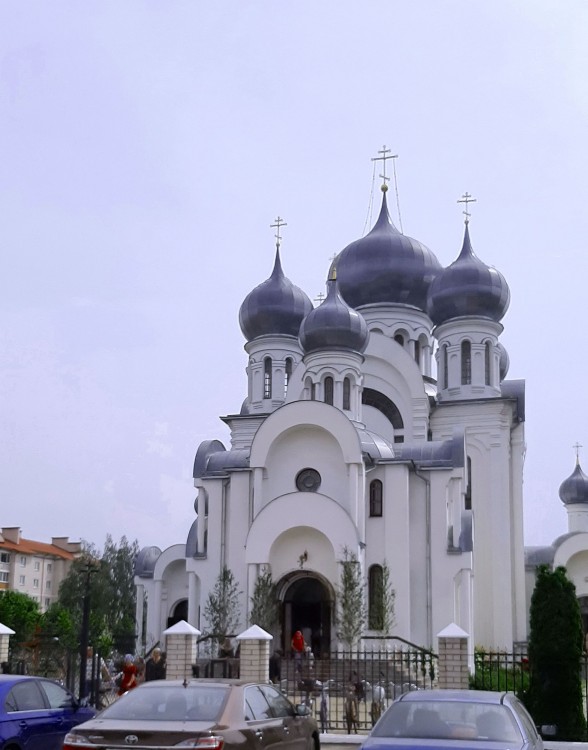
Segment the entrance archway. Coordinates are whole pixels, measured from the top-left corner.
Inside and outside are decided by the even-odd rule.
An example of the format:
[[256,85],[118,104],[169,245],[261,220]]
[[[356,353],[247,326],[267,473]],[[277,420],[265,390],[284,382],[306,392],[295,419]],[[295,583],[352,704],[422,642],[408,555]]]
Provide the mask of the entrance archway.
[[285,652],[289,652],[293,633],[297,630],[302,630],[305,640],[311,647],[315,657],[328,656],[330,649],[333,600],[329,589],[319,578],[308,574],[303,577],[298,577],[285,583],[286,587],[284,591],[282,602],[282,646]]

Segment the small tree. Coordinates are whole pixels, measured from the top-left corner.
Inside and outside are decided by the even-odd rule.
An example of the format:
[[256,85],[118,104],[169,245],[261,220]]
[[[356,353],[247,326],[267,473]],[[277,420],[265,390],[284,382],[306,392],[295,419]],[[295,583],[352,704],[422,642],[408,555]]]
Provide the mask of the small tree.
[[270,569],[266,567],[262,571],[257,578],[251,600],[251,611],[249,620],[251,625],[255,624],[267,631],[270,632],[275,628],[278,622],[278,601],[275,583],[273,581]]
[[584,738],[586,725],[582,704],[581,664],[583,645],[583,637],[581,615],[574,585],[567,576],[565,568],[559,567],[552,571],[545,565],[538,568],[535,588],[531,599],[529,648],[530,682],[528,691],[524,698],[536,724],[557,724],[557,738],[564,740],[579,740]]
[[31,597],[25,594],[14,591],[6,590],[0,592],[0,623],[14,630],[13,643],[25,641],[31,638],[41,618],[38,603]]
[[207,634],[212,636],[219,645],[226,636],[233,633],[238,627],[240,615],[240,607],[239,600],[242,592],[238,589],[238,584],[232,572],[228,567],[224,566],[219,575],[213,589],[208,595],[204,610],[204,618],[207,624]]
[[343,558],[340,562],[341,566],[340,584],[338,588],[338,598],[337,617],[340,638],[351,650],[362,635],[366,619],[364,596],[364,589],[361,568],[359,561],[354,553],[346,547],[343,550]]
[[381,631],[383,635],[389,635],[395,623],[395,591],[391,585],[391,575],[389,565],[385,559],[383,564],[377,567],[377,575],[371,576],[371,569],[370,569],[369,624],[370,628]]

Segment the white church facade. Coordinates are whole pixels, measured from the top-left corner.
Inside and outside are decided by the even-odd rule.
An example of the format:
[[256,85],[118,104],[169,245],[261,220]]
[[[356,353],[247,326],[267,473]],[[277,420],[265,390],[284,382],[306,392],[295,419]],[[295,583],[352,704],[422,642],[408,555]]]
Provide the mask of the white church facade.
[[[288,649],[293,630],[304,629],[317,656],[338,645],[336,610],[342,560],[346,551],[357,558],[369,602],[387,565],[395,593],[395,635],[424,647],[436,647],[436,634],[453,622],[469,633],[471,644],[509,650],[528,635],[523,536],[524,381],[507,381],[508,356],[499,339],[510,296],[504,276],[473,254],[467,217],[462,248],[456,260],[444,269],[429,248],[398,231],[389,216],[384,185],[380,216],[369,234],[345,247],[330,264],[327,296],[317,306],[285,276],[281,266],[279,233],[273,272],[242,301],[239,319],[247,354],[247,396],[239,412],[221,418],[230,427],[230,445],[212,439],[199,445],[194,461],[195,517],[185,542],[162,551],[155,547],[143,548],[136,563],[137,621],[147,601],[146,630],[139,635],[150,647],[169,625],[181,618],[205,632],[203,613],[206,599],[224,565],[234,573],[242,593],[241,628],[249,626],[250,601],[259,573],[270,569],[280,600],[280,625],[274,634],[274,646]],[[378,636],[373,618],[367,617],[365,636]]]

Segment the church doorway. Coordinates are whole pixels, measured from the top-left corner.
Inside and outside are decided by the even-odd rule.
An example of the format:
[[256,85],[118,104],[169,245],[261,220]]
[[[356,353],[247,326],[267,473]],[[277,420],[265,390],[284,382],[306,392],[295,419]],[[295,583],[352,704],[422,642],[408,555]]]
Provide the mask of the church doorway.
[[301,630],[307,643],[311,648],[315,657],[328,656],[331,643],[331,631],[333,600],[328,587],[318,578],[307,574],[286,582],[282,602],[282,647],[285,653],[290,652],[290,646],[293,633],[297,630]]
[[168,628],[183,620],[187,622],[188,620],[188,602],[187,598],[182,600],[178,601],[172,610],[167,620],[167,628]]

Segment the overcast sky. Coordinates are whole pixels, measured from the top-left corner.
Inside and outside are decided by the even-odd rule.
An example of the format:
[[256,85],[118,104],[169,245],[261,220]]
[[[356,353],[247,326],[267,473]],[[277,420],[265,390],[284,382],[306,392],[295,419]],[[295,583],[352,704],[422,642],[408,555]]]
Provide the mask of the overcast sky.
[[218,416],[238,412],[246,393],[246,361],[237,313],[246,293],[270,275],[274,256],[273,219],[284,217],[282,256],[285,274],[313,298],[324,289],[330,257],[365,232],[373,186],[372,158],[385,143],[395,152],[403,230],[431,248],[444,266],[453,261],[461,249],[463,218],[457,199],[467,190],[475,196],[470,229],[475,252],[507,277],[512,299],[501,339],[510,354],[509,378],[526,378],[525,543],[548,544],[568,526],[557,488],[575,467],[574,442],[584,443],[583,466],[588,467],[588,417],[585,391],[588,224],[588,4],[582,0],[361,0],[132,1],[128,0],[2,0],[0,16],[0,526],[21,526],[24,537],[47,541],[58,534],[103,544],[107,532],[163,547],[184,541],[194,516],[193,457],[201,440],[218,437],[228,446],[228,432]]

